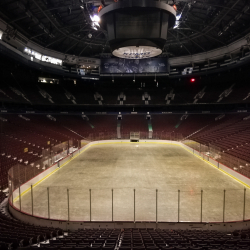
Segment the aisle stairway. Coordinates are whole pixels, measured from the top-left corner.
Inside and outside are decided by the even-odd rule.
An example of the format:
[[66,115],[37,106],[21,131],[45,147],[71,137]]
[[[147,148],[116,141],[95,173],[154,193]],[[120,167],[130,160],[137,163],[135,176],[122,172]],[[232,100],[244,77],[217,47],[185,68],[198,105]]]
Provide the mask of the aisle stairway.
[[117,120],[117,138],[120,139],[121,139],[121,120]]
[[148,131],[149,129],[148,138],[151,139],[152,139],[153,134],[153,130],[151,120],[148,120]]

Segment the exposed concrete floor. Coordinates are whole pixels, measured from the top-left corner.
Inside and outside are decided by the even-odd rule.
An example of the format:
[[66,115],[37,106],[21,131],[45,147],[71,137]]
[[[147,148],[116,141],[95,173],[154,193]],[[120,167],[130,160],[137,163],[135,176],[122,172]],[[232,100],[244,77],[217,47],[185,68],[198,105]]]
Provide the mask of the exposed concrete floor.
[[[112,221],[112,188],[113,190],[113,221],[134,221],[134,190],[135,188],[135,221],[156,221],[156,189],[158,189],[158,212],[157,217],[158,221],[178,222],[178,190],[180,190],[180,202],[179,221],[201,222],[201,191],[203,189],[202,220],[206,222],[223,221],[223,204],[224,188],[226,192],[225,213],[225,221],[243,220],[244,186],[238,182],[199,159],[180,147],[173,145],[147,144],[129,143],[131,144],[114,144],[93,146],[33,189],[34,204],[33,202],[34,215],[48,218],[48,204],[47,187],[49,187],[50,207],[50,219],[68,220],[67,187],[69,191],[69,216],[71,221],[90,221],[90,188],[91,190],[91,220],[96,221]],[[31,214],[31,194],[29,192],[22,196],[22,210]],[[246,211],[246,218],[250,218],[250,190],[247,188]],[[18,200],[14,206],[19,207]]]

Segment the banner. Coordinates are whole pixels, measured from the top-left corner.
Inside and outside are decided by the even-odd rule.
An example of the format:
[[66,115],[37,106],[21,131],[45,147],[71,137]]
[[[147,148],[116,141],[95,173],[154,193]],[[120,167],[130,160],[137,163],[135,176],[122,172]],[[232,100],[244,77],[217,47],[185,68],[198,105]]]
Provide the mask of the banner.
[[160,73],[169,73],[170,69],[169,63],[168,62],[168,58],[162,58],[140,59],[129,59],[115,58],[112,58],[108,59],[103,59],[101,60],[100,71],[101,74],[138,74],[153,73],[151,74]]

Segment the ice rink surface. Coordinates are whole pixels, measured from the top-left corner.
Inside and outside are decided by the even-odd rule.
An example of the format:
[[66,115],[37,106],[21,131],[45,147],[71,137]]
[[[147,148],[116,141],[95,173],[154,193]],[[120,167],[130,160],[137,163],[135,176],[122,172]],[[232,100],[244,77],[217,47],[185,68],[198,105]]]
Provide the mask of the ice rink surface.
[[[34,215],[47,218],[55,219],[77,221],[91,221],[111,221],[113,216],[113,221],[161,221],[174,222],[178,221],[205,222],[223,221],[223,206],[225,207],[224,220],[229,221],[243,220],[244,194],[244,186],[224,173],[204,162],[179,146],[169,144],[133,143],[122,144],[110,144],[98,145],[91,147],[38,185],[33,190],[33,211]],[[31,193],[29,192],[22,196],[22,210],[28,213],[32,211]],[[245,218],[250,220],[250,189],[246,190]],[[19,208],[19,200],[14,205]],[[113,190],[113,203],[112,200],[112,188]],[[225,204],[224,201],[224,189],[225,191]]]

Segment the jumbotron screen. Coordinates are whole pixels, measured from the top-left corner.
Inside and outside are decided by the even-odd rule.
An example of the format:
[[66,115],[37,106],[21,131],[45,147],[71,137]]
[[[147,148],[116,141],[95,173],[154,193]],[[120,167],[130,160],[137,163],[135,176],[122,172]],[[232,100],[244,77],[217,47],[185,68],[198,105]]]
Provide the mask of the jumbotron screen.
[[108,59],[103,59],[101,60],[100,73],[103,74],[131,74],[160,73],[169,73],[170,69],[168,58],[157,58],[139,59],[141,60],[135,59],[129,59],[115,58],[112,58]]

